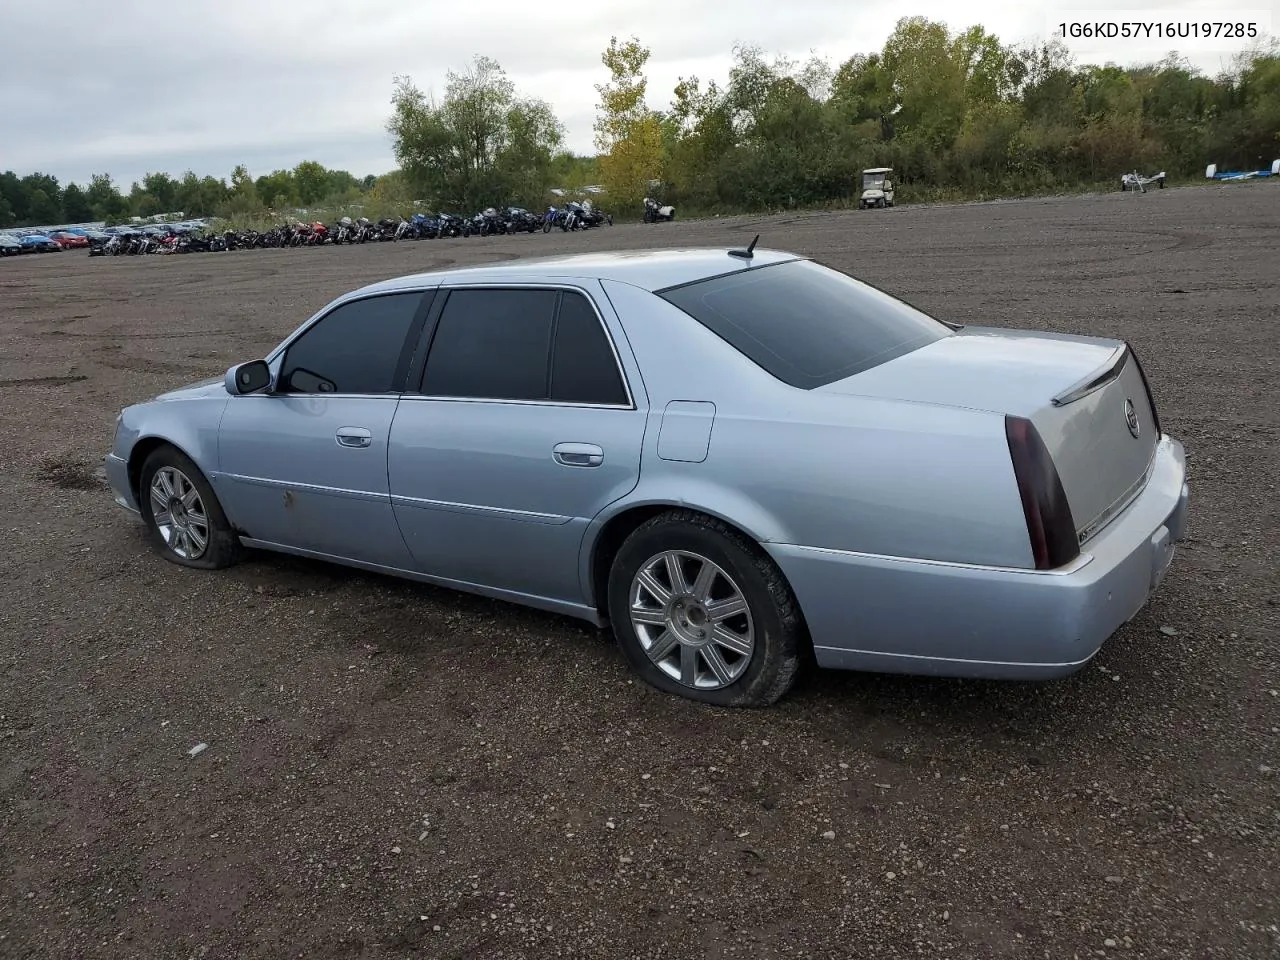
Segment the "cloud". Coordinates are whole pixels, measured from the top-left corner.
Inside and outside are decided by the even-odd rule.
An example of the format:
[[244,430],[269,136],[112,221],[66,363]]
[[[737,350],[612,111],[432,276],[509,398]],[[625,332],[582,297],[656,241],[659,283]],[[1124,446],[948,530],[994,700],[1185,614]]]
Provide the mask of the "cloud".
[[[240,161],[256,176],[309,158],[356,174],[383,173],[395,166],[386,126],[394,74],[409,74],[421,88],[443,94],[448,70],[461,68],[478,52],[498,59],[521,93],[549,100],[568,129],[568,147],[591,151],[597,85],[608,79],[600,57],[611,36],[638,36],[653,52],[648,68],[650,105],[663,107],[681,75],[724,80],[732,63],[731,47],[740,42],[801,60],[814,50],[837,64],[851,55],[880,49],[898,17],[911,12],[947,22],[954,30],[979,23],[1011,43],[1044,39],[1050,8],[1027,3],[924,0],[908,11],[892,5],[853,5],[835,0],[736,0],[731,4],[702,4],[681,0],[616,0],[603,4],[487,0],[482,6],[436,0],[219,0],[218,4],[80,4],[56,8],[6,1],[0,9],[0,33],[12,40],[5,52],[6,75],[23,79],[0,87],[0,118],[6,167],[23,173],[38,170],[85,183],[93,172],[109,171],[123,187],[149,171],[224,176]],[[1197,61],[1211,71],[1221,66],[1220,56]],[[1195,6],[1164,1],[1159,9]],[[1129,0],[1128,7],[1147,7],[1145,0]]]

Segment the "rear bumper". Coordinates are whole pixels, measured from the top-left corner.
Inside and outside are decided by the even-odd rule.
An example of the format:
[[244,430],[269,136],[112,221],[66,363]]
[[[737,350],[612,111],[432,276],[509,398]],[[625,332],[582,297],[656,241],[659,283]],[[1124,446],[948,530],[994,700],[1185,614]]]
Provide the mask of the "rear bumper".
[[116,504],[136,515],[140,515],[139,507],[129,482],[127,464],[123,459],[112,453],[106,456],[104,460],[104,469],[107,482]]
[[1184,449],[1179,442],[1166,436],[1160,440],[1150,481],[1135,502],[1089,542],[1080,560],[1058,571],[1041,572],[905,559],[778,544],[764,544],[789,580],[808,624],[818,664],[823,667],[913,674],[1011,679],[1049,679],[1070,675],[1088,663],[1110,636],[1142,608],[1161,581],[1185,532],[1188,498]]

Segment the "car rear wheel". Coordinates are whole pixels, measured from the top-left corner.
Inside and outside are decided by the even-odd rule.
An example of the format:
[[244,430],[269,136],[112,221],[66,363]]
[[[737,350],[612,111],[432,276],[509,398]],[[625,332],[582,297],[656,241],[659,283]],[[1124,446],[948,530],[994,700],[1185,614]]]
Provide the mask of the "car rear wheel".
[[624,542],[613,563],[608,584],[609,613],[615,636],[633,668],[646,682],[664,691],[714,705],[746,707],[770,706],[789,691],[799,671],[805,634],[797,602],[777,567],[751,541],[718,520],[690,511],[670,510],[644,523]]
[[164,558],[181,565],[201,569],[219,569],[231,566],[240,560],[243,550],[211,487],[198,468],[187,456],[171,446],[163,446],[148,455],[141,470],[138,497],[141,513],[155,546]]

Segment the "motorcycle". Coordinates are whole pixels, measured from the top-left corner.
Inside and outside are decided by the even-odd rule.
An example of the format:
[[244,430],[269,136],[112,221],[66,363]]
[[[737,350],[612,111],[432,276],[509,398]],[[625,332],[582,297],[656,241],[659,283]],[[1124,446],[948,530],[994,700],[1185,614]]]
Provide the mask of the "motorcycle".
[[441,238],[454,238],[470,235],[466,231],[469,221],[464,221],[461,217],[441,211],[436,218],[437,224],[436,237]]
[[541,225],[541,218],[524,208],[518,207],[507,207],[506,212],[507,232],[512,233],[524,232],[535,233]]
[[644,200],[644,208],[643,221],[647,223],[662,222],[667,222],[675,219],[675,207],[671,205],[659,205],[654,199],[647,197]]
[[606,224],[612,226],[613,222],[612,215],[603,213],[596,211],[590,201],[586,200],[581,205],[581,212],[580,216],[584,227],[600,226]]

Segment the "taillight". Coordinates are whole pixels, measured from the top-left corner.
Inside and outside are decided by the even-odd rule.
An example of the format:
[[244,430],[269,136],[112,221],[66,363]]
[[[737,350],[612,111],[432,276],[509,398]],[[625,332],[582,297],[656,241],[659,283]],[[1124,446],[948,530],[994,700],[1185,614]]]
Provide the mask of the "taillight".
[[1071,562],[1081,553],[1074,521],[1058,471],[1039,433],[1029,419],[1006,415],[1005,422],[1007,439],[1037,570],[1057,568]]

